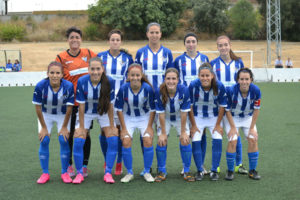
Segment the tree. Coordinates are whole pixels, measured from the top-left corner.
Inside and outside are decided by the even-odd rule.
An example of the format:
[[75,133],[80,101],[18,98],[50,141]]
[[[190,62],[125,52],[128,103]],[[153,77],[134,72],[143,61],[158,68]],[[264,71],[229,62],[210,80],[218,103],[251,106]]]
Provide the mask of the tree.
[[234,38],[239,39],[257,39],[257,34],[259,30],[258,24],[256,18],[256,14],[252,5],[249,1],[245,0],[239,0],[229,11],[230,20],[233,30],[233,34]]
[[228,1],[226,0],[197,0],[199,1],[194,1],[194,21],[197,29],[201,32],[207,32],[211,33],[216,34],[223,32],[227,27],[229,23],[228,16],[227,18],[226,12],[228,8]]
[[[283,40],[294,41],[300,41],[300,36],[299,38],[300,32],[300,11],[299,13],[300,7],[300,1],[298,0],[282,0],[280,1],[281,21],[281,35]],[[261,6],[260,11],[261,15],[265,16],[265,20],[266,18],[266,0],[257,0],[258,2]],[[264,26],[265,31],[266,30],[266,26]]]
[[164,35],[170,35],[175,29],[177,25],[177,22],[185,8],[187,0],[125,0],[99,0],[96,6],[90,7],[88,11],[89,16],[89,20],[95,23],[100,23],[108,25],[112,28],[117,28],[122,29],[126,32],[127,38],[133,39],[137,37],[145,36],[145,32],[147,24],[151,22],[157,22],[161,24],[162,31]]

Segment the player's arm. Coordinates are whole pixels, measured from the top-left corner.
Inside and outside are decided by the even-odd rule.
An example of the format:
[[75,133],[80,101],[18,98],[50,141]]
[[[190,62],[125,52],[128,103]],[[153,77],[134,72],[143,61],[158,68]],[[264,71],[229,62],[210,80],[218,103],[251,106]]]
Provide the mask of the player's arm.
[[120,122],[121,128],[121,133],[120,133],[122,141],[125,137],[129,137],[129,133],[128,133],[124,118],[123,112],[119,110],[118,109],[117,114]]
[[37,116],[42,128],[41,129],[39,133],[39,140],[42,141],[43,141],[44,137],[48,135],[49,137],[49,135],[45,121],[42,113],[42,109],[41,105],[35,105],[36,112]]
[[152,127],[154,120],[156,112],[155,111],[151,111],[153,112],[150,112],[150,114],[147,127],[144,134],[146,133],[150,134],[150,137],[153,138],[153,136],[154,132]]
[[219,111],[215,127],[213,131],[213,132],[216,131],[220,134],[223,135],[223,128],[221,126],[221,122],[225,113],[225,108],[223,107],[219,107]]
[[59,134],[63,135],[65,141],[67,141],[67,140],[69,137],[69,132],[67,126],[68,126],[68,122],[69,122],[72,111],[73,106],[72,105],[68,105],[70,106],[67,106],[67,108],[63,124],[62,123],[62,127],[59,133]]
[[167,136],[165,122],[165,113],[163,112],[158,114],[160,124],[161,132],[161,133],[158,138],[158,145],[162,147],[165,146],[166,146],[167,142]]
[[258,109],[254,109],[252,117],[252,120],[250,126],[248,138],[250,134],[251,135],[254,137],[255,141],[256,140],[258,139],[258,135],[256,130],[254,128],[256,124],[256,120],[257,121],[260,110]]
[[235,135],[239,133],[238,132],[235,126],[232,115],[230,110],[227,111],[226,109],[226,117],[229,123],[230,127],[230,131],[228,133],[228,137],[229,139],[234,138]]
[[180,138],[182,145],[188,145],[189,143],[189,137],[186,132],[186,126],[187,116],[187,112],[182,112],[180,113],[181,117],[181,131]]

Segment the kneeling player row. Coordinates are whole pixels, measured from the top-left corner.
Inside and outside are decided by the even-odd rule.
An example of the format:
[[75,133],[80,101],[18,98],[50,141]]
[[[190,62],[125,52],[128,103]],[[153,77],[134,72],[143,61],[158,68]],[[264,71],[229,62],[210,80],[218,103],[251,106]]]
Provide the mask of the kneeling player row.
[[[106,133],[108,147],[106,154],[106,165],[104,179],[106,183],[115,183],[111,173],[118,149],[118,137],[122,139],[122,153],[127,173],[120,182],[128,182],[133,180],[132,159],[131,149],[133,132],[137,130],[140,132],[143,144],[144,168],[142,174],[147,182],[160,182],[166,179],[167,142],[171,127],[175,128],[180,139],[180,151],[184,168],[184,179],[188,181],[201,180],[203,176],[203,162],[205,154],[205,149],[202,145],[205,129],[209,129],[212,135],[212,164],[210,176],[211,180],[218,180],[217,170],[221,159],[222,147],[223,123],[229,141],[226,156],[228,168],[226,179],[231,181],[233,177],[235,153],[239,127],[243,129],[249,144],[249,177],[256,179],[260,178],[256,171],[258,155],[256,123],[260,106],[260,89],[252,83],[253,77],[251,70],[244,68],[238,71],[237,76],[238,83],[226,90],[223,84],[218,81],[209,63],[202,64],[198,71],[198,78],[190,83],[189,87],[179,84],[179,72],[174,68],[166,69],[164,83],[155,92],[143,73],[142,66],[134,62],[128,69],[128,78],[126,83],[122,85],[115,99],[114,90],[110,88],[113,80],[106,76],[101,58],[96,57],[90,59],[88,70],[89,74],[82,77],[77,81],[76,100],[79,104],[79,109],[74,138],[74,159],[77,171],[77,175],[73,181],[67,172],[68,163],[70,152],[67,142],[69,134],[68,125],[74,99],[73,85],[62,78],[62,66],[56,62],[51,63],[48,68],[48,78],[38,83],[34,91],[33,102],[36,106],[36,110],[39,121],[39,131],[40,145],[39,156],[43,173],[37,182],[46,183],[50,178],[48,168],[50,132],[55,121],[59,130],[59,139],[61,147],[61,156],[62,170],[61,177],[63,182],[79,184],[84,180],[82,168],[83,162],[83,147],[88,129],[95,118]],[[150,172],[154,154],[153,143],[153,123],[157,123],[158,142],[156,149],[158,174],[154,179]],[[192,154],[198,171],[194,177],[190,172]],[[121,128],[120,136],[115,126],[114,109],[115,108]],[[157,112],[158,120],[154,119]]]

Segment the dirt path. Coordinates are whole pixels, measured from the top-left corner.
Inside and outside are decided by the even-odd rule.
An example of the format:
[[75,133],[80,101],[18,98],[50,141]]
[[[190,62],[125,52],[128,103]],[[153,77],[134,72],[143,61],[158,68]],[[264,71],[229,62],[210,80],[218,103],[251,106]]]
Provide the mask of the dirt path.
[[[49,62],[55,59],[56,55],[60,52],[66,50],[68,46],[67,42],[44,42],[40,43],[14,43],[0,44],[0,50],[9,49],[13,50],[20,49],[22,53],[23,71],[42,71],[46,70],[46,67]],[[254,52],[253,57],[253,67],[265,67],[266,61],[266,52],[267,46],[266,41],[232,41],[232,50],[251,50]],[[291,58],[295,67],[300,67],[300,43],[290,42],[282,42],[282,58],[284,65],[288,56]],[[83,42],[82,47],[88,48],[97,53],[108,49],[108,45],[106,41],[98,42]],[[135,57],[136,51],[141,47],[148,43],[147,41],[124,41],[122,47],[128,49],[131,54]],[[174,52],[179,51],[181,52],[185,50],[183,43],[183,41],[176,41],[169,40],[161,42],[163,45],[169,48]],[[215,41],[199,41],[198,48],[201,51],[216,51],[216,45]],[[243,58],[246,67],[250,67],[250,53],[236,53]],[[206,53],[210,60],[215,58],[218,54]],[[173,53],[174,59],[180,54]],[[273,53],[273,63],[275,58]]]

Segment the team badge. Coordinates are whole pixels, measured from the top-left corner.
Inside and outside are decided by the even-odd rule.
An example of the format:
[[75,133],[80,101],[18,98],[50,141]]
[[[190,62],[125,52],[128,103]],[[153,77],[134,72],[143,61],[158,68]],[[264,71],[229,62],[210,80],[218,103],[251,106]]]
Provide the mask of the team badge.
[[87,61],[87,57],[82,57],[82,61],[83,59],[86,63]]

